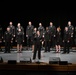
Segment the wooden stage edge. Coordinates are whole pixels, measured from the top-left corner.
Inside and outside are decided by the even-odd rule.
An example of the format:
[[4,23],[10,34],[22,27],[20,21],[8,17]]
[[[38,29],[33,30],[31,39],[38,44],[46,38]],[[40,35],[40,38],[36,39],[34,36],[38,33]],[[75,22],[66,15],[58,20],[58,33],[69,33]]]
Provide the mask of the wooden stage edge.
[[42,62],[38,63],[35,62],[31,63],[16,63],[12,64],[12,63],[9,64],[5,62],[4,63],[0,63],[0,70],[22,70],[31,71],[29,70],[34,71],[76,71],[76,64],[70,64],[64,65],[54,64],[50,64]]

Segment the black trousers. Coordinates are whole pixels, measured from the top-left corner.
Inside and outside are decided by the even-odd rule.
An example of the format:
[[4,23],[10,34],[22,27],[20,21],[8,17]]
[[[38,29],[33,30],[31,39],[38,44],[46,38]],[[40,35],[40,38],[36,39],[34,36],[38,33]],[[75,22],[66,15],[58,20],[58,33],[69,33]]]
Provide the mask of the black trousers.
[[6,52],[10,53],[11,42],[5,42],[5,53],[8,53]]
[[50,52],[50,41],[45,41],[45,52],[48,52],[46,51]]
[[2,43],[0,41],[0,50],[2,50],[1,48],[2,44],[1,46]]
[[16,46],[15,41],[15,37],[13,37],[13,39],[11,43],[10,48],[12,49],[15,44]]
[[52,48],[55,47],[55,43],[56,41],[55,37],[52,36],[51,38],[50,45]]
[[64,45],[63,52],[66,53],[66,52],[69,53],[70,52],[69,48],[70,48],[69,44],[70,46],[70,42],[65,41],[63,45]]
[[32,45],[32,36],[28,36],[30,37],[27,37],[27,47],[31,47]]
[[36,56],[38,50],[38,59],[41,59],[41,45],[36,45],[35,44],[34,49],[33,59],[36,59]]
[[70,45],[71,49],[74,43],[74,40],[73,39],[75,38],[71,37],[70,41]]

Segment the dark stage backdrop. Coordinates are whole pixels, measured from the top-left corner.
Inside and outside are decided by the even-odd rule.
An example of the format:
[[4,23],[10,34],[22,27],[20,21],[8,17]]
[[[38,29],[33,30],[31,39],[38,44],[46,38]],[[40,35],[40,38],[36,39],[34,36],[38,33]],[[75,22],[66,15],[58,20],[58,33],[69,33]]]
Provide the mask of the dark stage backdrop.
[[[16,27],[18,22],[20,22],[23,27],[24,27],[25,35],[26,35],[26,26],[28,25],[28,21],[31,21],[34,26],[34,27],[38,27],[39,22],[41,22],[42,23],[44,27],[49,26],[50,21],[54,22],[53,23],[56,27],[60,26],[62,30],[62,34],[63,36],[63,31],[65,26],[66,26],[68,21],[71,21],[73,26],[75,27],[76,23],[76,15],[75,11],[67,10],[62,10],[64,9],[60,10],[55,9],[57,10],[19,10],[21,11],[17,10],[16,11],[11,9],[12,10],[7,11],[9,10],[5,11],[0,11],[1,12],[0,15],[0,25],[2,26],[3,30],[4,33],[6,31],[6,27],[8,26],[10,21],[12,21],[14,26]],[[25,41],[24,45],[26,45],[26,36],[25,37]]]

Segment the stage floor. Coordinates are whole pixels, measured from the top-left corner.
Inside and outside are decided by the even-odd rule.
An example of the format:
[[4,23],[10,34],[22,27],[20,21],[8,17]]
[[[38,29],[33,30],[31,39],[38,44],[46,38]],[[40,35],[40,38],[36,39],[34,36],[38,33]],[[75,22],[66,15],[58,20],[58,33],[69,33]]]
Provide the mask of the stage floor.
[[[70,50],[70,53],[68,54],[62,54],[63,50],[62,52],[62,49],[60,53],[55,53],[55,50],[53,50],[49,52],[44,53],[44,50],[41,50],[41,58],[40,62],[44,62],[49,63],[49,58],[52,57],[52,58],[55,57],[59,57],[61,61],[68,61],[68,63],[75,63],[76,65],[76,51],[74,50]],[[17,53],[17,50],[16,49],[12,49],[11,52],[12,53],[8,53],[0,52],[0,55],[5,63],[6,62],[9,60],[16,60],[17,62],[21,62],[19,61],[23,60],[27,58],[31,58],[32,60],[32,62],[34,62],[32,58],[33,58],[33,54],[32,50],[25,50],[25,49],[21,52],[23,53]],[[36,58],[36,62],[38,60],[37,56]]]

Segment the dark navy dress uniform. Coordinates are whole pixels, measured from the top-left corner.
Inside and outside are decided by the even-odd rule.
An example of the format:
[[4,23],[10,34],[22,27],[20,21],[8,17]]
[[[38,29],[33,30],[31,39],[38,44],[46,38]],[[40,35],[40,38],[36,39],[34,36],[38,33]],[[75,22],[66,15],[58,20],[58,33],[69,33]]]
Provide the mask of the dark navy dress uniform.
[[49,31],[50,30],[46,30],[45,32],[44,39],[45,43],[44,41],[45,45],[45,51],[43,52],[48,52],[46,51],[50,52],[50,41],[51,37]]
[[36,35],[36,37],[34,39],[35,43],[34,41],[34,50],[33,59],[36,59],[36,55],[38,50],[38,59],[41,59],[41,36]]
[[22,31],[18,31],[20,32],[17,32],[16,37],[17,44],[21,45],[22,43],[23,45],[24,35]]
[[11,43],[13,37],[11,32],[10,31],[6,31],[4,34],[5,46],[5,53],[8,53],[6,52],[10,53],[10,49]]
[[56,41],[55,45],[62,45],[62,40],[61,35],[61,31],[57,31],[56,34]]
[[26,35],[27,39],[27,46],[30,47],[32,46],[32,40],[31,42],[32,39],[34,27],[33,25],[29,26],[29,24],[26,29],[26,33],[27,37]]
[[3,30],[1,26],[0,27],[0,50],[2,51],[1,47],[2,45],[3,34]]
[[51,47],[53,47],[55,46],[55,42],[56,32],[56,27],[54,26],[49,26],[49,30],[51,38],[50,41],[51,39],[51,45],[50,43]]
[[71,51],[69,49],[70,45],[70,41],[71,37],[70,36],[69,31],[66,31],[64,30],[63,42],[64,48],[63,49],[63,53],[69,53]]
[[73,25],[69,26],[68,24],[67,28],[68,26],[68,30],[70,34],[71,39],[70,40],[70,47],[72,47],[74,43],[74,39],[73,41],[74,37],[73,38],[74,34],[74,29]]
[[15,26],[12,25],[11,27],[10,25],[8,26],[10,29],[10,33],[11,31],[13,38],[12,36],[13,40],[11,43],[11,49],[13,47],[15,40],[15,35],[14,37],[15,33]]

